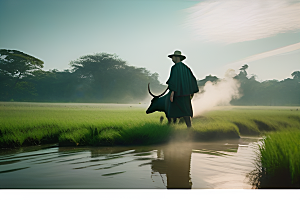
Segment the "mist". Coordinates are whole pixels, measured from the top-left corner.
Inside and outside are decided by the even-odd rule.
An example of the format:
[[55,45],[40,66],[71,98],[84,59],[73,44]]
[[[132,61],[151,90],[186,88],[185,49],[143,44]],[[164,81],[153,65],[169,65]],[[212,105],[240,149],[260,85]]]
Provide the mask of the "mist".
[[212,110],[216,108],[216,106],[229,106],[232,99],[237,99],[241,97],[242,96],[239,92],[239,90],[240,84],[238,80],[232,78],[236,75],[234,70],[232,69],[228,69],[225,74],[225,78],[215,83],[213,83],[209,81],[201,88],[199,88],[199,93],[195,95],[192,101],[194,116],[198,116],[203,114],[204,113]]

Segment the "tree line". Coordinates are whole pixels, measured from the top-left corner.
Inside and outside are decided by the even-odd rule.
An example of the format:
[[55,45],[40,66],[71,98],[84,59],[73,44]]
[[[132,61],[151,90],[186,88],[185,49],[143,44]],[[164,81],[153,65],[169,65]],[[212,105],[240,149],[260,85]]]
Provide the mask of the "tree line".
[[[158,73],[152,73],[145,68],[140,68],[129,65],[115,54],[101,53],[82,56],[76,60],[70,62],[70,70],[59,71],[55,69],[47,71],[43,70],[44,65],[43,61],[25,53],[16,50],[0,49],[0,101],[54,102],[119,103],[137,103],[149,96],[147,89],[148,82],[151,86],[151,91],[158,94],[166,89],[166,85],[161,84],[158,79]],[[232,99],[231,105],[266,105],[270,106],[285,105],[300,105],[300,72],[296,71],[291,74],[293,78],[288,78],[281,81],[275,80],[269,80],[261,82],[257,81],[254,74],[249,78],[247,72],[248,65],[245,65],[240,68],[240,72],[234,78],[240,81],[240,92],[243,96],[239,99]],[[220,78],[210,75],[201,80],[197,80],[199,88],[204,86],[207,81],[218,82]]]
[[114,54],[102,53],[97,53],[93,55],[88,55],[82,56],[78,59],[70,62],[71,69],[62,71],[55,70],[43,71],[44,63],[40,60],[17,50],[12,50],[0,49],[0,101],[22,101],[45,102],[78,102],[127,103],[131,102],[138,103],[148,96],[147,86],[150,82],[151,88],[154,92],[159,92],[165,88],[159,81],[157,73],[151,73],[145,68],[141,68],[130,66],[123,60]]
[[[287,78],[281,81],[275,80],[267,80],[262,82],[256,81],[256,75],[249,76],[246,70],[250,67],[246,64],[240,68],[240,73],[233,77],[233,78],[239,81],[240,85],[239,92],[242,96],[238,99],[234,99],[229,103],[232,105],[245,105],[254,106],[258,105],[265,106],[293,106],[300,105],[300,71],[295,71],[290,75],[294,78]],[[211,81],[212,83],[216,83],[221,80],[215,76],[210,75],[205,77],[205,79],[198,81],[198,86],[204,86],[207,81]]]

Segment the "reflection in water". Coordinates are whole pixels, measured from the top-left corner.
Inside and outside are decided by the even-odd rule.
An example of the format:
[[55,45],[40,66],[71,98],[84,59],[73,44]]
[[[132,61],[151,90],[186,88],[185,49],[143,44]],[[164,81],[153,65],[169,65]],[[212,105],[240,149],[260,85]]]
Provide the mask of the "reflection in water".
[[254,148],[257,138],[252,140],[244,138],[235,140],[215,142],[173,142],[165,145],[147,146],[105,147],[62,147],[52,146],[48,147],[24,148],[20,152],[12,151],[1,152],[0,157],[0,188],[102,188],[106,189],[113,188],[181,188],[185,189],[198,188],[251,188],[250,184],[245,183],[246,176],[254,167],[253,165],[255,157]]
[[167,179],[167,183],[166,188],[177,188],[191,189],[192,184],[190,174],[190,168],[192,148],[190,143],[183,144],[181,143],[176,143],[171,145],[168,145],[157,151],[157,160],[152,160],[152,170],[161,174],[166,174]]
[[[230,144],[222,142],[193,143],[181,142],[175,142],[164,146],[157,151],[157,159],[152,161],[152,171],[160,174],[165,174],[167,179],[166,187],[170,189],[192,189],[191,166],[192,154],[195,160],[197,158],[197,154],[201,154],[204,158],[209,160],[201,160],[197,163],[194,162],[194,166],[198,172],[208,167],[205,163],[212,159],[220,157],[225,157],[232,156],[236,154],[239,146],[245,146],[243,141],[237,140],[231,140]],[[199,176],[195,178],[195,182],[201,182],[200,187],[193,187],[196,188],[205,188],[209,183],[205,180],[203,176]],[[201,164],[202,162],[202,169],[198,168]],[[222,168],[222,165],[217,168]],[[212,166],[208,168],[214,168]],[[164,181],[163,178],[162,176],[162,181]],[[213,165],[217,165],[216,163]]]

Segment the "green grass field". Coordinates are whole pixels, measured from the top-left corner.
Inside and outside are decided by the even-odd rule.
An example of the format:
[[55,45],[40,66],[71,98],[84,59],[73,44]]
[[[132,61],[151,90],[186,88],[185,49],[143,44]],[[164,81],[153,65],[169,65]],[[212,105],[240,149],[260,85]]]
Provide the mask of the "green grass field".
[[5,148],[52,143],[58,143],[62,146],[90,145],[94,146],[119,145],[146,145],[166,142],[172,139],[181,139],[204,140],[238,138],[242,136],[261,136],[265,138],[259,150],[258,167],[256,178],[260,183],[259,187],[263,187],[264,180],[268,179],[267,184],[284,181],[298,187],[300,178],[300,156],[299,152],[300,146],[300,111],[295,107],[266,107],[256,106],[250,107],[242,106],[236,107],[232,106],[222,107],[193,118],[192,123],[193,127],[189,131],[184,123],[168,125],[166,117],[161,124],[159,118],[165,114],[158,112],[147,115],[145,111],[147,106],[139,104],[132,105],[106,104],[82,104],[60,103],[32,103],[0,102],[0,147]]
[[15,147],[27,145],[34,145],[44,143],[58,143],[63,146],[72,145],[110,145],[153,144],[167,141],[174,136],[183,138],[187,135],[197,140],[216,139],[237,138],[243,135],[258,136],[267,132],[285,130],[291,128],[300,128],[300,111],[292,111],[287,107],[220,107],[219,110],[215,110],[193,118],[193,129],[187,130],[185,123],[179,123],[174,125],[168,126],[166,117],[162,123],[160,123],[159,117],[165,115],[159,112],[146,115],[145,111],[147,106],[139,104],[134,105],[108,104],[85,104],[51,103],[34,103],[0,102],[0,147]]
[[126,144],[147,144],[156,143],[168,136],[170,127],[164,124],[160,124],[158,119],[160,115],[156,113],[152,115],[146,115],[144,109],[137,105],[89,104],[58,104],[36,103],[0,103],[0,126],[1,136],[0,145],[10,147],[14,146],[29,145],[44,143],[52,143],[59,142],[60,145],[103,145]]

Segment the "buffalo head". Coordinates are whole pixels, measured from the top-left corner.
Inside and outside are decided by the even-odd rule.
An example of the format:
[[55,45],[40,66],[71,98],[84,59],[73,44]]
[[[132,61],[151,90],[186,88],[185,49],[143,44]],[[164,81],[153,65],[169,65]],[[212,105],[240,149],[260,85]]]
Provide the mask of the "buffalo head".
[[150,90],[150,82],[148,85],[148,90],[149,94],[154,98],[151,101],[151,103],[149,107],[146,112],[147,114],[152,113],[156,111],[164,112],[166,113],[167,97],[169,95],[164,95],[168,89],[168,88],[161,94],[157,96],[153,95],[151,91]]

